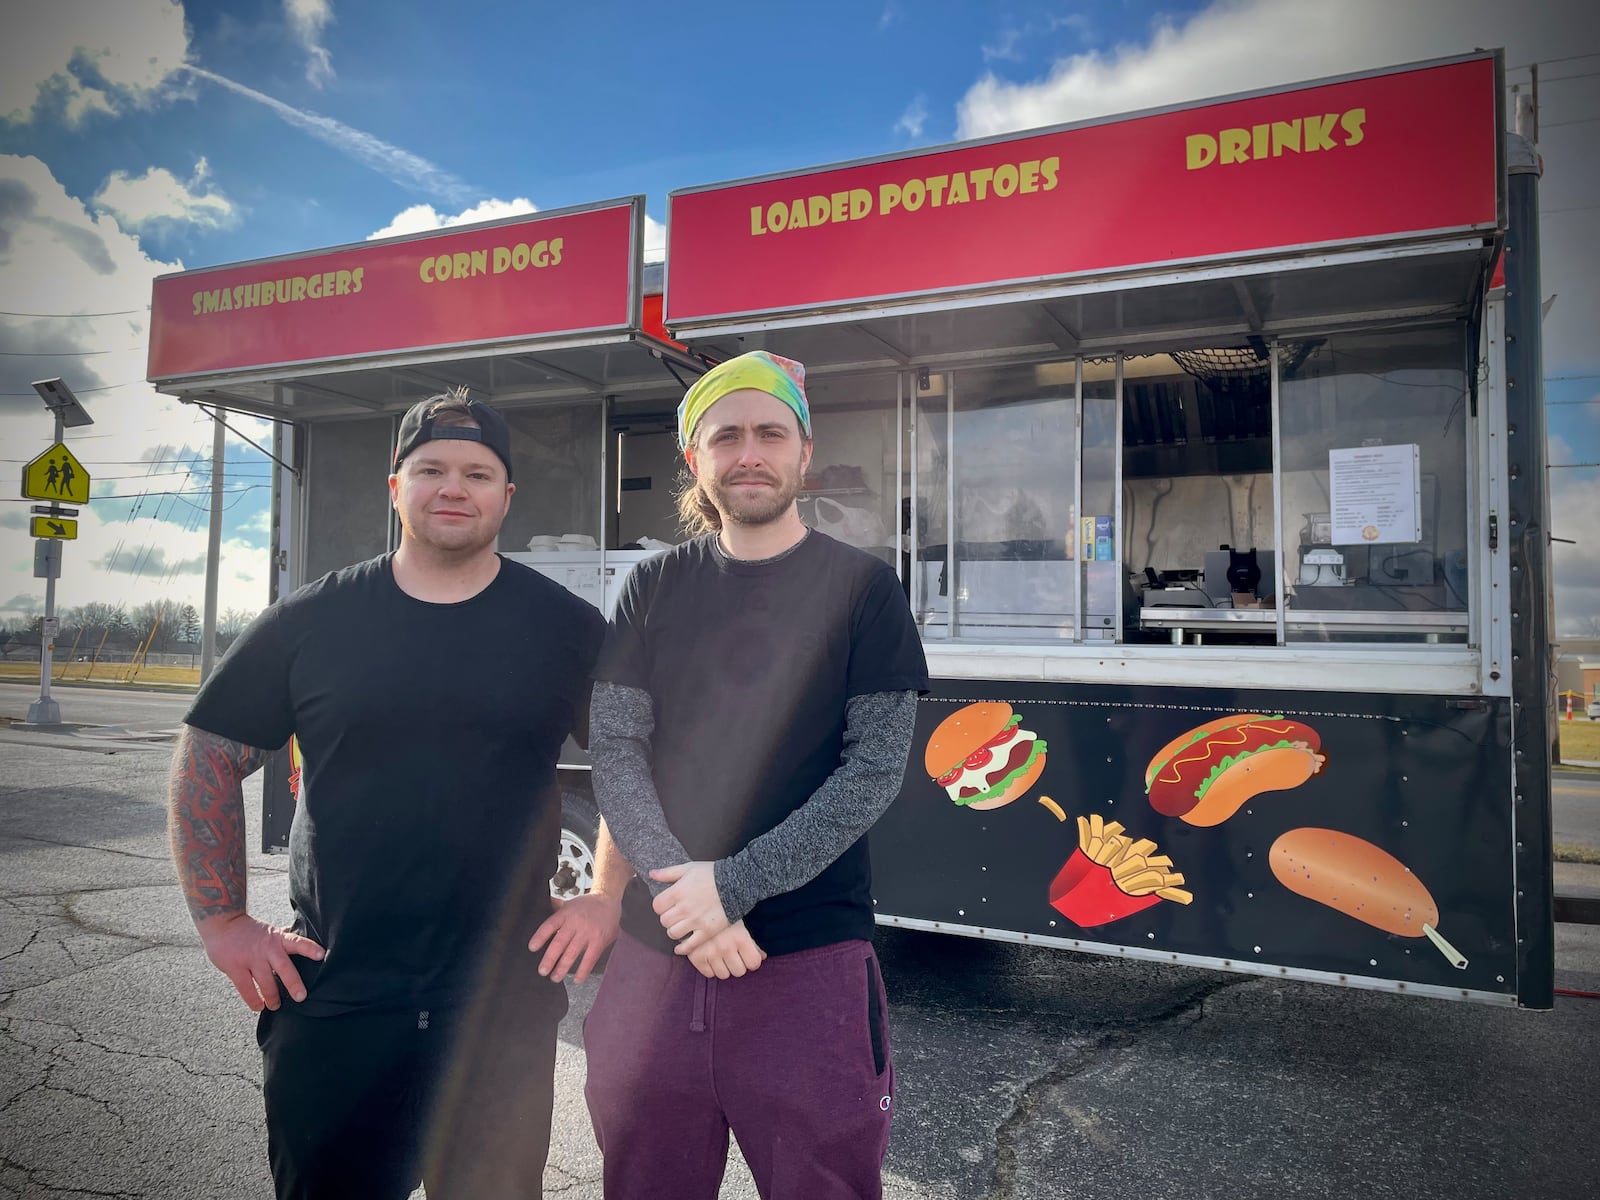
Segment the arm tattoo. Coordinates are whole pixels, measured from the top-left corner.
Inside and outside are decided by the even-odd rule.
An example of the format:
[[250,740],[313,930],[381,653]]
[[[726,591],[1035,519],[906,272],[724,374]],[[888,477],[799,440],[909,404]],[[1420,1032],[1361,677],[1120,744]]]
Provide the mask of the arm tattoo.
[[187,725],[180,734],[169,785],[169,833],[174,863],[193,919],[244,912],[246,898],[246,864],[245,815],[241,781],[263,764],[266,752]]

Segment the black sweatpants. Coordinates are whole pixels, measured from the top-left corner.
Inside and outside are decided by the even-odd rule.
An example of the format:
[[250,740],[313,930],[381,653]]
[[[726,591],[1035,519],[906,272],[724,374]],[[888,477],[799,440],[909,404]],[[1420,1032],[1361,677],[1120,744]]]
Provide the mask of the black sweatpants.
[[261,1014],[256,1033],[263,1055],[269,1158],[279,1200],[403,1200],[423,1181],[430,1200],[539,1199],[549,1143],[557,1026],[562,1013],[525,995],[498,1003],[438,1011],[361,1012],[334,1016],[305,1016],[291,1003]]

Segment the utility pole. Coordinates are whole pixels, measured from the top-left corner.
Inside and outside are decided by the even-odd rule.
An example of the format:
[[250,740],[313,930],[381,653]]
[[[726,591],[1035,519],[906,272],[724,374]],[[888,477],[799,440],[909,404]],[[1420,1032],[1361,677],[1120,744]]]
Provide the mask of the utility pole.
[[214,666],[216,654],[216,635],[224,486],[225,452],[225,427],[219,410],[211,413],[213,424],[213,447],[211,473],[211,500],[204,602],[200,678],[201,683],[208,679]]

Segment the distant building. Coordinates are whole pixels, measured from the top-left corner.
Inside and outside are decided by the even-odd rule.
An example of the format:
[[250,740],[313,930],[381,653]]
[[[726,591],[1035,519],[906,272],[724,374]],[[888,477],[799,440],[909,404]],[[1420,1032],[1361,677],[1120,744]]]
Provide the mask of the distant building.
[[1585,702],[1596,698],[1600,682],[1600,639],[1580,638],[1564,639],[1553,647],[1556,653],[1556,685],[1563,707],[1565,693],[1569,691],[1583,695]]

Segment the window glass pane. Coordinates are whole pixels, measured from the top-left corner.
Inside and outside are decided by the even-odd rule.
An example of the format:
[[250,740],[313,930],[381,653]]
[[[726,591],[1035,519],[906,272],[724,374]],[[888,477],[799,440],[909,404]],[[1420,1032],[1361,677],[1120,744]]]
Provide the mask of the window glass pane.
[[[592,545],[569,540],[562,545],[598,550],[601,531],[601,407],[596,401],[502,411],[509,427],[515,494],[498,540],[501,551],[554,550],[554,544],[544,539],[581,538],[593,539]],[[542,539],[530,548],[530,539]]]
[[838,540],[870,552],[900,570],[895,538],[902,521],[901,489],[898,474],[897,380],[893,374],[839,379],[811,378],[806,393],[813,415],[813,457],[799,499],[799,511],[806,524]]
[[954,576],[947,586],[954,598],[956,636],[986,641],[1069,640],[1075,637],[1074,570],[1069,554],[1076,546],[1074,475],[1076,427],[1075,365],[1074,361],[955,372],[953,429],[955,541]]
[[1075,552],[1082,565],[1083,637],[1087,640],[1113,640],[1117,637],[1123,599],[1120,541],[1115,531],[1119,457],[1117,426],[1118,396],[1115,359],[1097,359],[1083,362],[1082,509]]
[[313,581],[327,573],[380,554],[389,549],[390,497],[386,483],[392,462],[395,421],[387,416],[351,421],[315,422],[307,426],[308,456],[304,495],[316,499],[306,507],[305,581]]
[[1189,644],[1270,645],[1276,643],[1271,362],[1265,348],[1243,346],[1182,350],[1125,358],[1123,374],[1123,560],[1138,616],[1125,633],[1127,640]]
[[915,430],[912,446],[914,469],[914,509],[917,585],[913,590],[914,614],[925,639],[934,640],[950,637],[950,575],[947,562],[949,513],[949,376],[933,372],[925,378],[918,376],[914,392]]
[[1338,336],[1283,347],[1280,397],[1283,513],[1282,527],[1290,641],[1464,641],[1467,633],[1467,389],[1464,330],[1456,327]]

